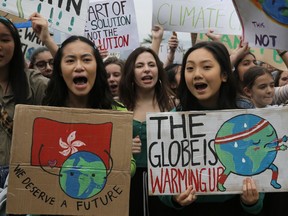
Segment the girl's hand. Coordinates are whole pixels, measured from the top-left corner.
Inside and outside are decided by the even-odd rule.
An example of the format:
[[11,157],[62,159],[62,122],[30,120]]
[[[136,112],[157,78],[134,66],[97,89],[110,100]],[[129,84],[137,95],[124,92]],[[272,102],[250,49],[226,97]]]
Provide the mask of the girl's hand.
[[31,16],[30,14],[29,20],[33,21],[32,22],[32,28],[33,30],[43,43],[45,44],[46,41],[51,38],[50,33],[48,27],[48,21],[38,13],[36,12],[34,12]]
[[132,152],[133,154],[137,154],[141,153],[141,145],[142,147],[141,141],[138,135],[137,136],[133,138],[132,148]]
[[259,198],[259,194],[257,190],[256,185],[253,179],[251,178],[245,178],[243,181],[243,191],[241,195],[241,201],[246,205],[252,205],[256,204]]
[[196,194],[196,190],[192,188],[191,184],[186,190],[186,191],[181,193],[181,194],[173,196],[173,200],[178,203],[178,204],[182,206],[186,206],[194,202],[197,198]]

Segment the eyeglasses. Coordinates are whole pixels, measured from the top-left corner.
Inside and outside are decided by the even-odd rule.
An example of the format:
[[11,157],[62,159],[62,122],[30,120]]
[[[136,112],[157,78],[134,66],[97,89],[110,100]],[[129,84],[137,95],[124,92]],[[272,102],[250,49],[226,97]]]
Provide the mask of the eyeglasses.
[[40,61],[34,64],[38,67],[36,68],[40,68],[38,69],[42,70],[47,68],[47,64],[49,64],[50,67],[53,67],[53,63],[54,63],[53,59],[51,59],[47,61],[42,60],[44,61]]

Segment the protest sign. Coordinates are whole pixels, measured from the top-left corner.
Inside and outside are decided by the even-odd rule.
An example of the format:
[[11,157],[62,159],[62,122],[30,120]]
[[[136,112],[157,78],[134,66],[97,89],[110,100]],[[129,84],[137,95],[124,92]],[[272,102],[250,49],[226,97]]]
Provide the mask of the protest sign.
[[132,140],[132,120],[133,116],[131,112],[111,111],[100,110],[22,105],[17,105],[14,118],[9,183],[7,198],[7,213],[11,214],[70,215],[124,215],[128,216],[130,183],[131,148]]
[[240,110],[206,111],[151,113],[146,115],[147,128],[148,183],[150,195],[159,195],[178,194],[185,191],[191,184],[198,194],[206,194],[241,193],[244,178],[251,177],[255,180],[258,190],[266,192],[271,191],[288,191],[288,183],[287,179],[288,171],[287,128],[286,126],[288,107],[280,108]]
[[210,29],[215,30],[215,33],[235,35],[241,35],[242,31],[240,23],[236,12],[233,5],[232,1],[228,0],[223,1],[221,0],[208,0],[204,1],[192,0],[153,0],[153,10],[152,21],[153,25],[155,24],[159,24],[163,26],[165,30],[177,31],[181,32],[206,33]]
[[37,12],[39,13],[47,19],[49,23],[49,27],[71,34],[83,35],[84,31],[87,13],[88,1],[80,0],[65,0],[67,1],[59,0],[50,0],[46,1],[40,0],[29,1],[15,0],[11,0],[7,1],[1,1],[1,10],[12,14],[17,16],[21,18],[28,18],[32,13]]
[[108,0],[104,1],[100,1],[90,0],[88,11],[87,24],[86,22],[85,34],[87,38],[95,42],[96,45],[100,46],[99,48],[103,50],[115,51],[132,50],[139,46],[139,42],[137,24],[133,0],[116,0],[112,1]]
[[276,49],[287,50],[288,48],[287,38],[288,28],[288,22],[287,9],[288,5],[287,1],[283,0],[277,1],[265,0],[261,1],[255,0],[247,1],[237,0],[233,0],[235,6],[237,10],[243,26],[244,40],[249,42],[250,46],[262,47]]
[[22,49],[24,56],[28,63],[29,61],[31,56],[35,49],[40,48],[38,47],[43,47],[44,45],[40,39],[39,39],[35,33],[32,28],[19,28],[18,30],[20,37]]
[[[252,47],[251,46],[250,50],[256,57],[257,60],[265,62],[274,67],[281,70],[287,70],[287,68],[282,59],[278,54],[276,50],[266,48]],[[240,42],[240,40],[239,36],[233,35],[222,35],[221,38],[221,42],[231,51],[237,48]],[[204,40],[202,41],[208,40],[207,36],[205,34],[199,33],[198,36],[197,40],[200,41]]]

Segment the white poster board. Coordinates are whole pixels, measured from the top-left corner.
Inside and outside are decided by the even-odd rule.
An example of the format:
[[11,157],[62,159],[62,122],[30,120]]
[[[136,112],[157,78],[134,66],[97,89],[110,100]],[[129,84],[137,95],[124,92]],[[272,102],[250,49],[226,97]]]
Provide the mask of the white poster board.
[[283,0],[275,1],[268,0],[260,1],[253,0],[249,1],[237,0],[233,0],[236,7],[243,26],[244,39],[249,42],[250,47],[251,46],[268,48],[286,50],[288,49],[287,37],[288,29],[288,22],[287,11],[285,15],[285,10],[287,10],[288,5],[287,1]]
[[9,0],[1,3],[1,10],[26,19],[34,12],[38,12],[47,19],[49,23],[49,27],[53,28],[66,33],[71,34],[83,35],[85,26],[86,18],[87,14],[88,0],[62,0],[54,1],[50,0],[46,1],[42,0]]
[[207,0],[203,1],[195,0],[153,0],[153,12],[152,21],[153,25],[158,24],[163,25],[165,30],[168,30],[181,32],[204,33],[208,32],[209,29],[213,29],[215,33],[219,34],[242,35],[242,29],[235,9],[231,0]]
[[177,194],[185,191],[191,184],[198,194],[205,194],[242,193],[243,178],[252,177],[256,182],[258,190],[264,192],[288,191],[288,164],[287,135],[288,107],[284,108],[278,108],[239,110],[214,111],[149,113],[146,117],[147,125],[147,147],[148,169],[148,183],[150,195],[160,195]]
[[89,39],[95,42],[102,50],[116,51],[132,50],[139,46],[139,41],[137,25],[135,10],[133,0],[108,0],[102,1],[90,0],[88,11],[87,21],[85,31],[85,36]]

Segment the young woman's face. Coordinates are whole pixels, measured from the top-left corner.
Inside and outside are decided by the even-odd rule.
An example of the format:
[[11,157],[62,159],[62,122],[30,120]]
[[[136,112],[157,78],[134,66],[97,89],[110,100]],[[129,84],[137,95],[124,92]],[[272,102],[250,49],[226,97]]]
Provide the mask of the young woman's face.
[[242,60],[239,64],[237,69],[238,71],[240,81],[243,81],[243,76],[246,71],[250,68],[256,65],[256,60],[253,55],[249,54],[247,54]]
[[221,68],[219,64],[212,54],[207,50],[203,48],[195,50],[189,54],[186,64],[184,73],[185,77],[186,84],[192,95],[193,95],[197,98],[199,102],[203,107],[212,108],[216,107],[219,96],[219,92],[222,82],[226,82],[227,77],[221,74]]
[[109,87],[113,97],[114,97],[119,95],[119,84],[121,77],[121,67],[119,65],[115,64],[111,63],[113,64],[109,64],[105,67],[108,77],[108,81]]
[[155,58],[152,54],[148,52],[144,52],[138,56],[135,62],[134,70],[135,76],[135,83],[137,88],[140,89],[150,89],[150,90],[154,88],[158,80],[158,69]]
[[53,58],[50,52],[48,51],[43,51],[45,52],[41,52],[36,56],[34,65],[35,69],[37,69],[41,72],[43,76],[50,78],[52,76],[53,68]]
[[4,24],[0,23],[0,70],[4,68],[8,68],[10,62],[12,58],[14,53],[15,43],[12,35],[9,30]]
[[93,53],[93,48],[86,43],[78,40],[66,45],[63,49],[63,55],[61,61],[61,69],[63,78],[69,90],[69,96],[76,96],[80,97],[87,96],[93,87],[96,79],[96,75],[97,65],[95,57]]
[[288,84],[288,71],[283,71],[280,76],[279,82],[279,86],[283,86]]
[[272,103],[275,91],[274,84],[274,80],[272,76],[268,74],[264,74],[256,78],[254,84],[251,89],[245,89],[244,92],[246,93],[248,97],[250,97],[255,106],[255,107],[260,108],[266,107],[266,106],[271,104]]

